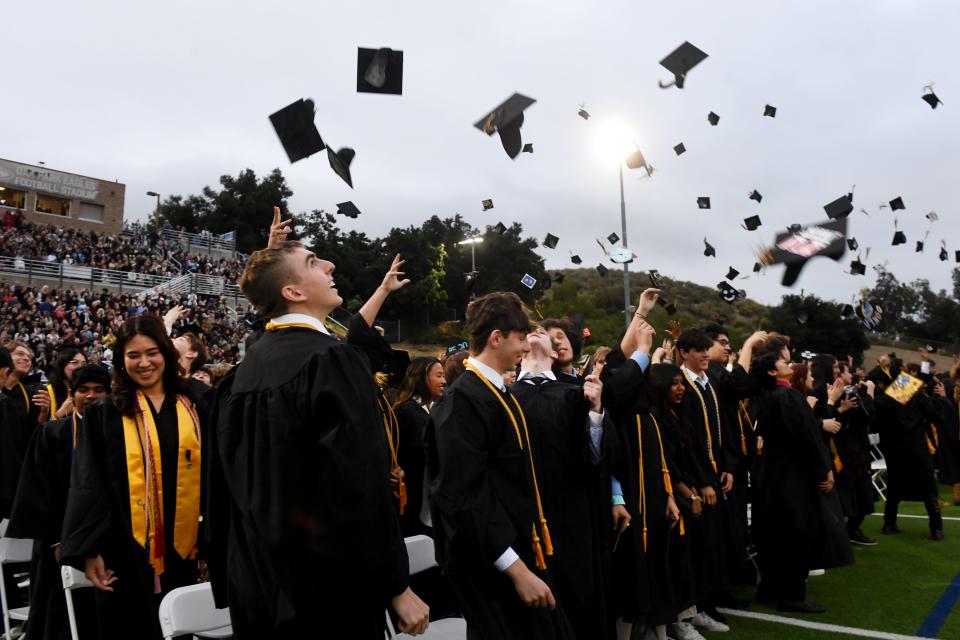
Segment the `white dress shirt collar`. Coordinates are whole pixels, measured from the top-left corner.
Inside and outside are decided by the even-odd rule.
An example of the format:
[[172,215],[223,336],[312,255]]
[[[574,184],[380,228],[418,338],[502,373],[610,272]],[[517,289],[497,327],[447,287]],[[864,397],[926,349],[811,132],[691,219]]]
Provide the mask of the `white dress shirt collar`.
[[489,381],[501,391],[506,391],[502,373],[471,357],[465,361],[471,365]]
[[698,375],[684,365],[681,365],[681,369],[688,380],[692,381],[696,381],[700,383],[701,388],[705,388],[709,381],[708,377],[705,371],[703,371]]
[[274,324],[297,323],[306,324],[327,335],[330,335],[330,333],[321,320],[309,315],[297,313],[288,313],[274,318],[271,320]]
[[556,376],[552,370],[548,370],[535,373],[530,371],[522,370],[517,379],[518,382],[526,380],[532,384],[531,378],[537,377],[541,377],[545,379],[555,381],[557,380]]

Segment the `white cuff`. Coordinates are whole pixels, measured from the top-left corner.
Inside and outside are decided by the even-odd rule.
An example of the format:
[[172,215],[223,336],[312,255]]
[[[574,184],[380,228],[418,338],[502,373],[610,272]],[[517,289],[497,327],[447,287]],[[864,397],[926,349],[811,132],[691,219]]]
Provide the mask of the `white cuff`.
[[509,568],[513,563],[519,560],[519,555],[509,546],[504,553],[494,562],[494,566],[498,571],[502,572]]

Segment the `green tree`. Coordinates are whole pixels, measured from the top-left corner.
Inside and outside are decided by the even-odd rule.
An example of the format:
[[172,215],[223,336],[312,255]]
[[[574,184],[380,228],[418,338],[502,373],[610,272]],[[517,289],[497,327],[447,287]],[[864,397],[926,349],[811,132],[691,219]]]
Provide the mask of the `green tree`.
[[795,353],[807,350],[817,353],[826,353],[841,357],[851,354],[856,362],[862,362],[863,353],[869,346],[862,324],[855,318],[842,318],[841,313],[841,305],[831,301],[824,301],[813,295],[785,295],[780,304],[770,310],[770,322],[773,329],[791,337],[791,344]]

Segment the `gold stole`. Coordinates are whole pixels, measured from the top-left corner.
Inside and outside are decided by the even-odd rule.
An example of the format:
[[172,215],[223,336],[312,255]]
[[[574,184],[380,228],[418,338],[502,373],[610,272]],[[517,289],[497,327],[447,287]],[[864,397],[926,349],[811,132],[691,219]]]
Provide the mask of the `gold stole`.
[[[137,389],[136,398],[137,404],[135,417],[122,416],[126,455],[132,536],[148,553],[148,560],[158,578],[164,571],[164,558],[166,547],[164,528],[162,468],[159,441],[156,425],[144,394]],[[176,406],[179,442],[176,475],[176,503],[173,546],[182,559],[195,558],[200,516],[201,461],[200,456],[200,424],[192,402],[182,395],[177,395]]]
[[50,399],[50,415],[51,419],[54,418],[58,408],[55,392],[52,384],[48,384],[47,389]]
[[25,407],[29,415],[30,407],[30,398],[27,392],[25,387],[22,383],[18,381],[17,384],[20,389],[25,401]]
[[[669,469],[666,463],[665,456],[660,427],[655,417],[650,413],[653,422],[658,440],[663,477],[663,481],[665,492],[668,496],[673,496],[674,493]],[[679,521],[680,535],[685,535],[685,531],[684,522],[681,513]]]
[[747,455],[748,451],[746,442],[744,424],[744,417],[746,417],[747,424],[751,425],[751,419],[749,413],[743,400],[740,400],[738,410],[738,418],[741,446],[741,452],[743,455]]
[[78,436],[77,431],[77,411],[73,411],[71,416],[72,420],[73,442],[73,450],[76,450],[77,444],[77,438]]
[[[713,450],[713,441],[709,421],[707,409],[703,396],[696,382],[696,379],[690,377],[686,370],[682,369],[685,377],[697,395],[701,405],[707,439],[707,451],[711,465],[716,474],[718,471],[718,467]],[[722,446],[722,425],[719,410],[719,403],[712,385],[708,384],[708,388],[713,398],[718,422],[718,444]]]
[[839,453],[834,440],[834,434],[829,435],[829,445],[832,453],[833,459],[833,463],[836,473],[839,473],[843,469],[843,465],[840,458]]
[[931,430],[930,434],[926,434],[926,439],[928,447],[928,450],[931,455],[935,455],[939,447],[939,441],[938,432],[936,427],[932,422],[930,425]]
[[[505,392],[512,401],[521,419],[529,457],[535,493],[536,501],[546,555],[551,557],[554,551],[548,525],[543,511],[534,462],[525,415],[515,397],[511,393]],[[524,450],[524,444],[516,417],[504,400],[498,389],[492,385],[486,377],[470,363],[466,361],[465,368],[477,376],[498,400],[506,413],[515,431],[520,450]],[[531,523],[532,531],[532,547],[535,555],[537,568],[542,570],[546,569],[546,562],[544,556],[544,551],[541,547],[541,540],[537,533],[536,523]]]
[[[382,419],[384,424],[391,461],[391,471],[399,470],[398,456],[400,440],[399,425],[394,411],[390,404],[383,398],[382,394],[378,394],[378,402],[380,406]],[[397,490],[393,493],[394,497],[398,500],[399,514],[403,516],[408,501],[407,488],[403,479],[398,477],[399,481]]]

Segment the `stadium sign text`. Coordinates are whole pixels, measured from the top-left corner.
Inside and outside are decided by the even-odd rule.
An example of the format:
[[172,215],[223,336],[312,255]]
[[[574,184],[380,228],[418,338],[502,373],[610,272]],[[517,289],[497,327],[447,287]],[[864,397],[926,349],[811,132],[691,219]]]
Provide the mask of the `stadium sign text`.
[[96,200],[98,196],[98,181],[91,179],[7,161],[0,160],[0,183],[35,191],[39,191],[62,196],[87,200]]

